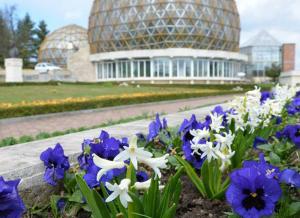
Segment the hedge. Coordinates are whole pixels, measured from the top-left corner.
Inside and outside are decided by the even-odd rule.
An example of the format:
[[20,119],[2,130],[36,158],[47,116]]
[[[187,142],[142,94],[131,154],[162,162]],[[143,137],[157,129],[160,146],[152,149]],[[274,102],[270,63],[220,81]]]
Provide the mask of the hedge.
[[152,102],[156,102],[168,100],[182,99],[198,97],[214,96],[219,95],[236,94],[242,92],[232,91],[221,91],[203,92],[198,92],[194,92],[182,93],[171,93],[151,94],[144,96],[124,96],[105,99],[101,99],[93,98],[85,100],[81,102],[74,102],[70,101],[62,103],[56,104],[50,104],[32,105],[27,105],[15,107],[10,107],[6,108],[4,107],[0,108],[0,119],[16,117],[20,117],[27,116],[43,114],[56,113],[69,111],[73,111],[91,109],[101,108],[115,106],[135,104],[142,103]]

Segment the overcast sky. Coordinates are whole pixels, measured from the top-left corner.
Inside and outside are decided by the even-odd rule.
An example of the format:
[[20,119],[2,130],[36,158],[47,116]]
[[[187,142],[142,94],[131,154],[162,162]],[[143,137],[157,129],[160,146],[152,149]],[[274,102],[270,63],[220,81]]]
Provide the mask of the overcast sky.
[[[236,0],[238,5],[239,10],[241,17],[242,32],[241,37],[241,44],[255,35],[261,30],[266,30],[281,42],[292,42],[299,43],[297,46],[297,68],[300,70],[300,0]],[[93,0],[0,0],[0,7],[7,5],[17,5],[18,11],[18,16],[21,17],[27,12],[31,15],[34,21],[45,20],[49,26],[49,29],[52,30],[68,24],[78,24],[87,27],[88,23],[88,17]]]

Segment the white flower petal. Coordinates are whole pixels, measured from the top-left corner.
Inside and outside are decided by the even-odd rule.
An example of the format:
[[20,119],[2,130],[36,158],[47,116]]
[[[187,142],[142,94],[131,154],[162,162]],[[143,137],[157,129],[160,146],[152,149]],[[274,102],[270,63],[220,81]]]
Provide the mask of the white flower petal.
[[105,202],[110,202],[114,200],[118,197],[120,193],[117,191],[115,191],[110,194],[112,195],[109,195],[107,199],[106,198]]

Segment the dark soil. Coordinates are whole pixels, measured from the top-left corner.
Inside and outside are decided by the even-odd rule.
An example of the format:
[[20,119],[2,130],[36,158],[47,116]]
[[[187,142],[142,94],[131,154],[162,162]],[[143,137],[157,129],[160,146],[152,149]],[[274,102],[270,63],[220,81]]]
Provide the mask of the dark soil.
[[182,190],[180,200],[177,211],[176,218],[225,218],[228,216],[223,213],[231,211],[230,207],[226,203],[225,201],[214,200],[210,200],[201,198],[199,192],[192,183],[187,176],[181,176],[182,186]]

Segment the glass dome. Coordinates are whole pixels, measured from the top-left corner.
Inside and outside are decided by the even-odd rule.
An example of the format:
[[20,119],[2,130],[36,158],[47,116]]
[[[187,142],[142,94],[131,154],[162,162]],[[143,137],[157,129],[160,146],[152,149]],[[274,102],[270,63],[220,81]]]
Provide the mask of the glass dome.
[[61,28],[53,32],[46,37],[40,48],[38,58],[39,62],[45,62],[52,63],[58,66],[62,67],[66,67],[67,63],[67,59],[69,55],[75,52],[81,48],[88,45],[88,39],[87,30],[81,26],[75,25],[70,25]]
[[88,34],[92,54],[105,52],[134,50],[153,49],[176,48],[186,48],[229,51],[235,52],[239,50],[240,30],[240,20],[235,0],[120,0],[116,1],[108,0],[94,0],[90,16]]

